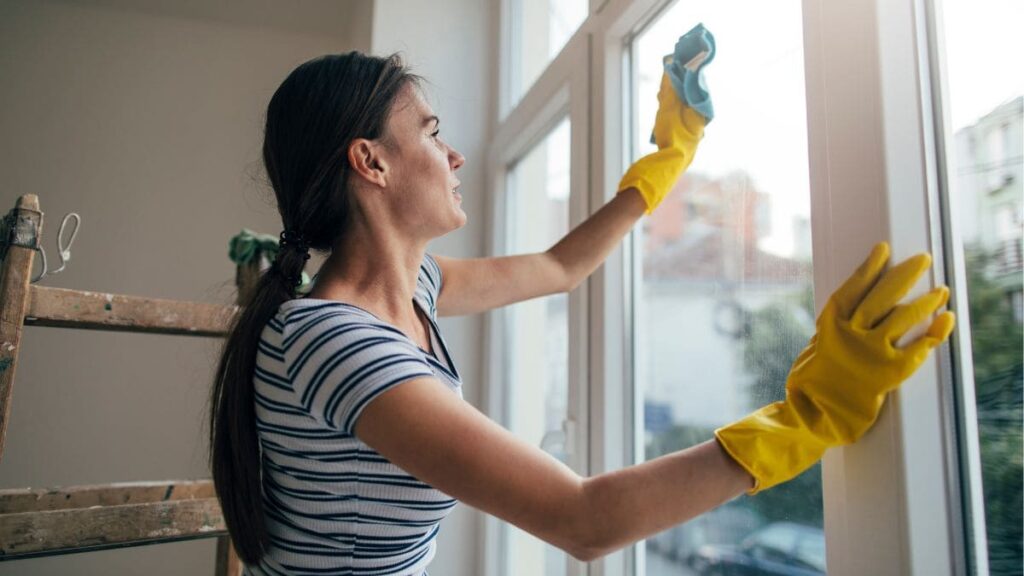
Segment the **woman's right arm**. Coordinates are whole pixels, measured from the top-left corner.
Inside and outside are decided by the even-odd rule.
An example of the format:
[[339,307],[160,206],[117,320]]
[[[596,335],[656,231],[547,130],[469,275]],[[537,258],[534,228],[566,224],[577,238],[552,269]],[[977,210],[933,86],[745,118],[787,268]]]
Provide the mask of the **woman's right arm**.
[[363,411],[355,425],[355,435],[406,472],[458,500],[510,523],[586,562],[595,559],[708,511],[752,488],[754,479],[728,456],[715,440],[628,468],[584,479],[550,455],[512,435],[432,378],[417,378],[395,387],[377,397]]
[[[797,359],[787,379],[786,397],[716,431],[716,440],[622,470],[584,479],[540,450],[522,442],[451,393],[441,382],[429,377],[415,378],[384,393],[368,405],[356,425],[356,435],[404,470],[453,497],[513,524],[587,562],[714,508],[747,490],[752,494],[792,478],[820,459],[828,448],[855,442],[874,424],[888,393],[898,388],[952,332],[956,318],[949,311],[932,318],[947,302],[949,291],[942,285],[906,304],[898,304],[931,265],[930,255],[919,254],[887,270],[889,247],[880,242],[865,261],[830,298],[817,321],[817,332]],[[922,336],[900,348],[897,343],[914,327],[931,318],[931,324]]]

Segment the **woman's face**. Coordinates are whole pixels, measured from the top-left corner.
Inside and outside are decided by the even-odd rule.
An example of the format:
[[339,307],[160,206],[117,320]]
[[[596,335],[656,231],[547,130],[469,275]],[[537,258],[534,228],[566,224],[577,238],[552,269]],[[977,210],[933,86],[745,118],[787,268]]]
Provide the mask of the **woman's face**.
[[463,164],[466,159],[440,138],[438,126],[439,120],[416,86],[408,82],[398,97],[388,122],[383,154],[391,173],[388,180],[390,210],[404,230],[418,232],[430,237],[436,237],[461,227],[466,223],[467,217],[461,207],[462,197],[456,189],[461,183],[455,173]]

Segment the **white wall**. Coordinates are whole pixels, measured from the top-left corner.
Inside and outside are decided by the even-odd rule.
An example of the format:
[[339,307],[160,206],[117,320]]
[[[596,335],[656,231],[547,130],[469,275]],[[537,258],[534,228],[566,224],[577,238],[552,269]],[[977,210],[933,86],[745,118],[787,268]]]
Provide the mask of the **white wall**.
[[[430,80],[431,104],[441,119],[442,137],[466,156],[466,163],[459,171],[464,208],[469,218],[468,226],[432,244],[429,250],[438,254],[465,257],[483,256],[482,249],[485,245],[484,226],[488,193],[484,176],[485,147],[491,136],[496,113],[498,1],[440,0],[428,2],[413,0],[376,0],[373,18],[372,51],[379,56],[400,50],[414,71]],[[438,553],[428,570],[432,573],[448,576],[467,576],[480,574],[483,519],[479,512],[460,504],[442,524],[438,539]],[[479,408],[484,387],[483,316],[441,320],[441,328],[463,376],[465,399]]]
[[[77,211],[84,219],[67,271],[42,281],[43,285],[226,303],[233,300],[234,267],[227,257],[227,240],[244,226],[276,234],[281,227],[271,191],[259,182],[263,116],[271,94],[292,68],[309,58],[326,53],[368,48],[373,5],[370,0],[281,2],[273,0],[112,0],[42,1],[0,0],[0,175],[0,211],[6,213],[22,193],[38,194],[45,214],[44,244],[55,266],[55,233],[65,212]],[[203,415],[219,340],[103,333],[46,328],[26,328],[17,372],[8,440],[0,472],[0,487],[38,487],[120,481],[207,477]],[[203,541],[0,563],[0,575],[81,574],[213,574],[214,542]],[[456,333],[461,358],[472,338]]]

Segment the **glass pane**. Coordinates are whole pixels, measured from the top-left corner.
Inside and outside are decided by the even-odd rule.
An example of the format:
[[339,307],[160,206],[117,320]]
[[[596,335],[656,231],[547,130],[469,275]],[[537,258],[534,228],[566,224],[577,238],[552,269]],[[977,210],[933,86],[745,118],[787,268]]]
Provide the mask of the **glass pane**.
[[1024,533],[1022,418],[1022,391],[1024,387],[1022,372],[1022,269],[1024,205],[1024,163],[1022,147],[1024,116],[1024,77],[1019,73],[1024,41],[1019,29],[1024,20],[1024,6],[1020,2],[1000,1],[973,3],[960,0],[943,3],[949,110],[954,138],[947,165],[961,226],[961,238],[966,258],[967,285],[982,466],[982,477],[990,575],[997,576],[1022,574],[1022,540]]
[[[562,462],[567,462],[562,424],[567,415],[568,397],[568,300],[564,293],[512,305],[508,310],[507,336],[510,344],[505,371],[509,429],[524,440],[543,449]],[[569,231],[569,189],[570,125],[566,118],[540,143],[511,168],[508,178],[508,205],[509,253],[516,254],[545,251]],[[567,556],[560,550],[512,526],[506,525],[507,575],[531,574],[553,576],[566,574]]]
[[[676,3],[634,41],[636,102],[633,150],[636,158],[655,149],[648,141],[657,106],[662,56],[671,52],[678,37],[701,21],[715,35],[717,50],[714,61],[705,71],[716,112],[691,166],[662,205],[644,220],[641,233],[642,271],[638,279],[636,381],[644,409],[645,458],[649,459],[711,439],[715,428],[738,419],[761,406],[784,397],[784,383],[791,365],[814,331],[808,158],[800,1],[761,2],[756,0],[700,1]],[[790,482],[753,497],[744,496],[698,518],[648,539],[645,570],[649,576],[687,576],[695,574],[825,574],[820,464]]]
[[513,107],[529,89],[548,65],[558,54],[586,18],[590,0],[515,0],[512,5],[512,58],[510,74],[511,103]]

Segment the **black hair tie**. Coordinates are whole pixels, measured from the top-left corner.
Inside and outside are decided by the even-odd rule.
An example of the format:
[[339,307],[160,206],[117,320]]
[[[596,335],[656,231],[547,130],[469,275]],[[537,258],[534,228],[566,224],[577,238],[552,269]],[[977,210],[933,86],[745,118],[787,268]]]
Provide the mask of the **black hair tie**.
[[[309,260],[310,258],[308,241],[296,230],[287,230],[281,231],[280,238],[279,247],[281,251],[291,248],[297,251],[303,255],[304,260]],[[286,274],[280,266],[280,259],[275,259],[275,263],[279,273],[291,286],[300,286],[302,283],[301,273],[302,271],[301,266],[297,273],[291,274]]]
[[288,248],[293,248],[303,254],[305,261],[310,259],[308,242],[298,231],[292,230],[285,230],[281,232],[279,245],[281,250]]

